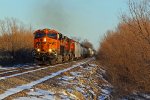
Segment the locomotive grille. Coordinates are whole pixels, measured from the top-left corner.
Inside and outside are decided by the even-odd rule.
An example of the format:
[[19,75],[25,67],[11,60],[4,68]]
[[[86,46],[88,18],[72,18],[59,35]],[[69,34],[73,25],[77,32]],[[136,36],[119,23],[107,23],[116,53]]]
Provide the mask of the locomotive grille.
[[47,44],[44,42],[37,42],[36,44],[36,48],[39,48],[42,52],[46,52],[48,47],[47,48]]

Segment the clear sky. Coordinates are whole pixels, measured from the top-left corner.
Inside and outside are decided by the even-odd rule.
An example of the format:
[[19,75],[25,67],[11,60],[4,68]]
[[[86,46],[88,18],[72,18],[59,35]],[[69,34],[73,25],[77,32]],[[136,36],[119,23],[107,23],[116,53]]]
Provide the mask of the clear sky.
[[28,25],[30,25],[31,24],[34,30],[44,28],[53,28],[70,37],[80,37],[82,41],[83,39],[87,39],[92,42],[95,48],[99,48],[99,42],[103,37],[106,32],[107,31],[116,27],[119,21],[119,17],[121,13],[122,12],[126,11],[127,7],[127,1],[129,0],[0,0],[0,19],[4,19],[6,17],[10,18],[12,17],[18,19]]

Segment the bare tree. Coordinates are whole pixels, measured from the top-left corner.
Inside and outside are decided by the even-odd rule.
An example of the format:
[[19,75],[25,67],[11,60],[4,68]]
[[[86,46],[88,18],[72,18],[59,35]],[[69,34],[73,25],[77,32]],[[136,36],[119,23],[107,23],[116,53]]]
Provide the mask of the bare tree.
[[150,72],[149,74],[150,66],[150,15],[150,1],[144,0],[132,1],[134,0],[129,0],[129,10],[130,14],[128,15],[122,15],[122,19],[120,23],[115,31],[109,31],[103,40],[100,44],[99,54],[99,58],[101,63],[106,68],[109,78],[110,76],[109,80],[113,85],[116,90],[116,91],[117,96],[121,96],[131,94],[135,91],[142,92],[150,92],[150,85],[149,87],[150,81]]
[[25,25],[21,22],[16,19],[12,18],[7,18],[4,20],[0,20],[0,35],[1,33],[0,38],[0,52],[5,52],[6,55],[10,55],[14,60],[17,60],[21,58],[22,55],[22,60],[24,59],[23,56],[25,56],[25,51],[26,53],[33,48],[33,41],[32,28],[30,27],[25,27]]
[[122,21],[129,25],[130,29],[135,35],[136,37],[137,35],[144,39],[150,44],[150,33],[149,29],[150,25],[150,1],[148,0],[129,0],[128,4],[129,6],[129,11],[130,15],[126,16],[128,15],[122,15]]

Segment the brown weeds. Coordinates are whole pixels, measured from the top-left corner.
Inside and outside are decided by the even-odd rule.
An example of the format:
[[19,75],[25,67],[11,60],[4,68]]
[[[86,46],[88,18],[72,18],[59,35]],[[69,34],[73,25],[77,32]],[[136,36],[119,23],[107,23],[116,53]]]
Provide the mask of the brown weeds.
[[110,83],[111,82],[115,89],[115,94],[119,96],[128,95],[126,94],[131,94],[134,92],[150,92],[150,30],[150,19],[149,15],[150,9],[150,2],[148,1],[143,1],[139,3],[136,1],[129,0],[129,9],[130,15],[128,16],[122,16],[122,20],[115,31],[109,31],[103,40],[100,44],[100,48],[99,50],[98,57],[102,65],[106,68],[109,79]]

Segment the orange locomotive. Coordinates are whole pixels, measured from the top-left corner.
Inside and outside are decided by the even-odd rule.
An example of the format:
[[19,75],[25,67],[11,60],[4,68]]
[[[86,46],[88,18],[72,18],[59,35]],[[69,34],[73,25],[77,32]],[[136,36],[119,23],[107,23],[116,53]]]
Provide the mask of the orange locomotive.
[[52,63],[50,64],[60,63],[64,61],[68,61],[74,59],[75,55],[74,56],[75,48],[75,41],[71,39],[67,38],[69,37],[64,36],[60,33],[55,30],[48,29],[44,29],[42,30],[38,30],[34,32],[34,47],[33,56],[35,61],[39,63],[39,62],[42,63]]

